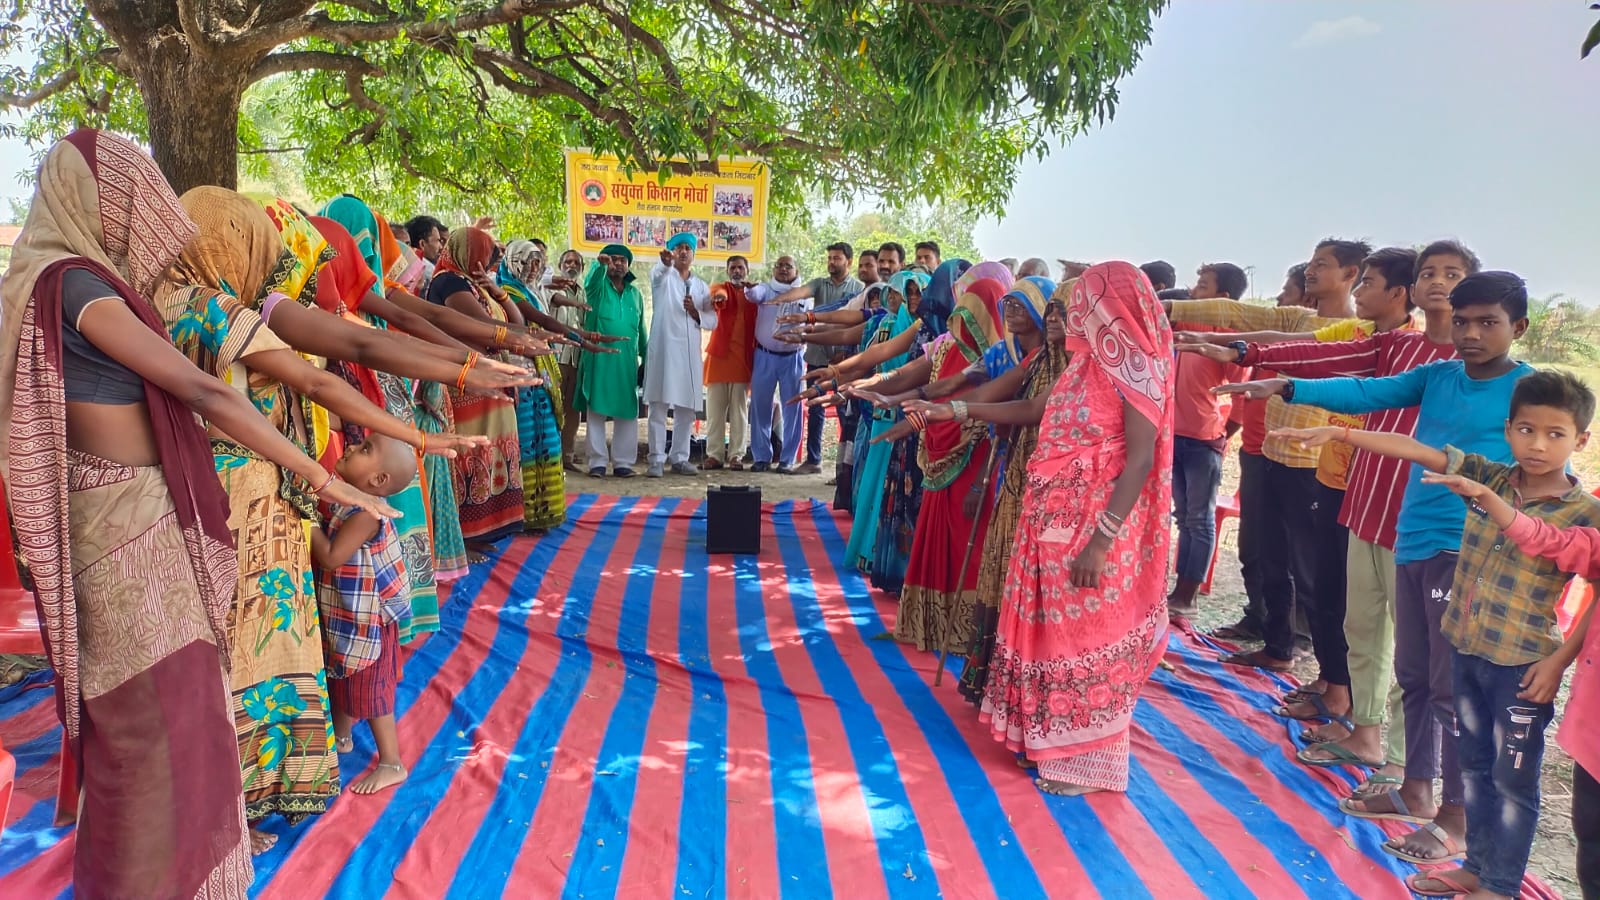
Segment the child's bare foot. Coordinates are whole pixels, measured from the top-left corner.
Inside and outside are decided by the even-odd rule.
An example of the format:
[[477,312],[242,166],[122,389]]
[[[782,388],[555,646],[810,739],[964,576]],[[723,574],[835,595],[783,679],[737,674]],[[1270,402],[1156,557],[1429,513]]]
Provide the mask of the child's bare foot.
[[399,764],[380,764],[375,767],[374,771],[353,783],[350,789],[354,794],[369,795],[397,786],[406,780],[408,773],[404,766]]
[[1102,791],[1102,789],[1075,784],[1068,782],[1041,778],[1035,783],[1039,790],[1045,793],[1060,796],[1075,797]]
[[276,835],[253,828],[250,828],[249,835],[252,855],[259,855],[271,849],[276,843],[278,839]]

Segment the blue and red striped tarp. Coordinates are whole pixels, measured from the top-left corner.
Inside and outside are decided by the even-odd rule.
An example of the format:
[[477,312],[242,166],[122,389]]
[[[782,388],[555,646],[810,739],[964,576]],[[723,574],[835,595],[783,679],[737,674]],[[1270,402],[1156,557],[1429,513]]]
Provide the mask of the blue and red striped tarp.
[[[1381,852],[1382,830],[1339,814],[1335,800],[1354,783],[1349,773],[1307,769],[1294,761],[1289,726],[1269,713],[1282,683],[1217,665],[1215,650],[1174,635],[1167,659],[1178,671],[1157,671],[1136,714],[1132,787],[1127,796],[1045,797],[982,728],[950,680],[931,686],[934,657],[876,638],[892,628],[892,601],[871,595],[856,572],[841,567],[841,521],[820,505],[783,503],[766,509],[761,557],[707,557],[703,505],[694,499],[574,497],[568,523],[539,541],[520,539],[458,586],[442,628],[407,658],[397,704],[408,782],[371,798],[345,794],[328,814],[293,828],[276,821],[277,847],[258,859],[258,897],[658,897],[849,898],[1226,897],[1401,898],[1407,866]],[[0,842],[0,897],[55,897],[68,893],[72,836],[50,826],[58,734],[47,681],[37,677],[0,695],[0,738],[19,758],[19,790]],[[356,752],[343,757],[346,783],[372,763],[371,737],[358,727]]]

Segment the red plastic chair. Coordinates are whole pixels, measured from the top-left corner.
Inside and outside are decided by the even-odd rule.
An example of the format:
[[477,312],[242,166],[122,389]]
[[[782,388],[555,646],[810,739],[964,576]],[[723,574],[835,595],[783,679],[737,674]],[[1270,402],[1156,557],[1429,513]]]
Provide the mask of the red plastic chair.
[[22,587],[10,537],[10,525],[8,504],[2,500],[6,495],[4,484],[0,482],[0,653],[20,655],[43,655],[45,651],[33,594]]
[[0,832],[4,831],[4,824],[7,820],[10,802],[13,794],[16,769],[14,757],[4,749],[3,742],[0,742]]
[[1229,519],[1237,519],[1239,515],[1239,498],[1237,493],[1232,496],[1219,497],[1216,505],[1215,516],[1215,541],[1212,556],[1205,581],[1201,588],[1200,594],[1210,595],[1217,560],[1221,550],[1221,535],[1223,523]]

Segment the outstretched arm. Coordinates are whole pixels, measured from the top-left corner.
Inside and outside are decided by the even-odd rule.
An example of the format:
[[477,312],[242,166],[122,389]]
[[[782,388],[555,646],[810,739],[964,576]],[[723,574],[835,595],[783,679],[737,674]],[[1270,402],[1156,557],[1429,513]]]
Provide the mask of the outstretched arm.
[[1449,460],[1445,451],[1427,446],[1406,435],[1350,429],[1344,427],[1324,426],[1310,429],[1277,429],[1270,435],[1297,442],[1302,448],[1311,449],[1338,440],[1369,452],[1413,462],[1435,472],[1445,472]]

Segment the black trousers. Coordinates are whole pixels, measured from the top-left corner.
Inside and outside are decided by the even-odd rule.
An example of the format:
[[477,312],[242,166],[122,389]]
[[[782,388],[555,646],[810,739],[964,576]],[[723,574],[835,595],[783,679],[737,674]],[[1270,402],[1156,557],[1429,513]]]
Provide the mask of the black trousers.
[[1600,900],[1600,781],[1580,765],[1574,763],[1573,791],[1571,815],[1574,832],[1577,842],[1577,873],[1584,900]]
[[1332,684],[1349,687],[1348,646],[1344,629],[1347,595],[1348,529],[1337,521],[1346,492],[1328,487],[1318,482],[1314,516],[1315,578],[1316,600],[1310,618],[1313,649],[1319,665],[1319,676]]
[[1266,653],[1280,660],[1292,659],[1295,646],[1295,617],[1297,610],[1303,611],[1308,623],[1315,618],[1315,583],[1317,530],[1314,516],[1319,486],[1313,468],[1297,469],[1267,460],[1268,498],[1265,502],[1267,527],[1261,538],[1266,613],[1263,629]]
[[1266,616],[1264,569],[1261,544],[1269,513],[1266,507],[1270,495],[1266,479],[1269,460],[1259,454],[1248,454],[1241,449],[1239,453],[1239,486],[1238,553],[1247,601],[1242,623],[1259,631],[1263,628]]

